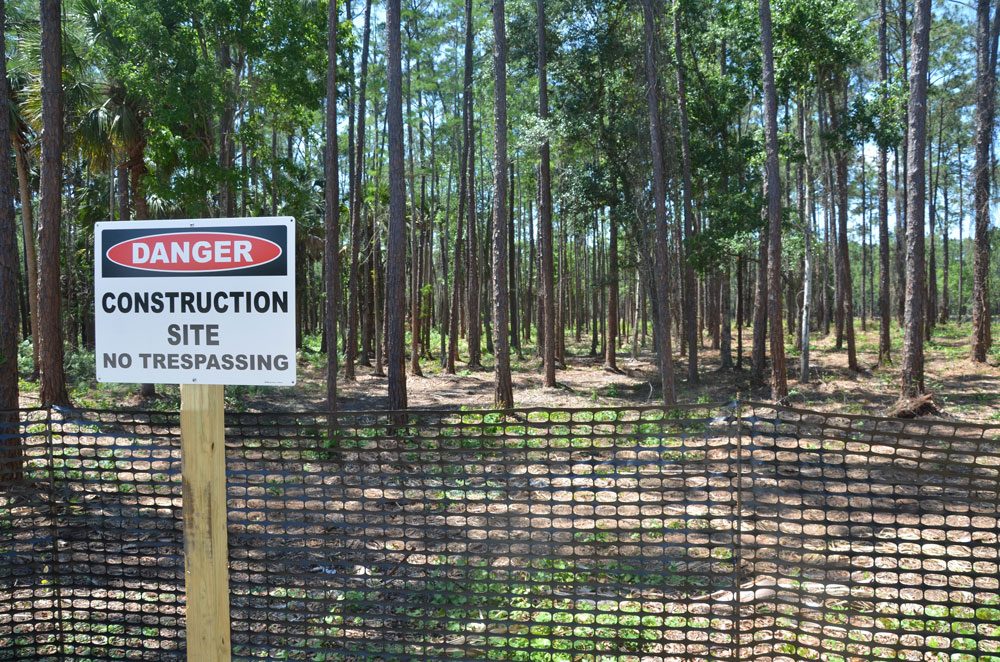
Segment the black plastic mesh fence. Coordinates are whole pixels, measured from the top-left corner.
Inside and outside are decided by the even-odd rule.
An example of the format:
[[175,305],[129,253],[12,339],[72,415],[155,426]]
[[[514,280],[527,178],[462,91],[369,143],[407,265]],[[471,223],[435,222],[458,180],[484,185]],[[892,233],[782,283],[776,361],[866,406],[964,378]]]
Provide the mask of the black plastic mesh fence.
[[[715,406],[490,412],[443,412],[226,415],[233,647],[238,659],[620,661],[687,660],[1000,660],[1000,426],[836,415],[744,403]],[[184,590],[179,418],[172,413],[27,410],[16,427],[0,423],[0,659],[170,659],[184,656]]]

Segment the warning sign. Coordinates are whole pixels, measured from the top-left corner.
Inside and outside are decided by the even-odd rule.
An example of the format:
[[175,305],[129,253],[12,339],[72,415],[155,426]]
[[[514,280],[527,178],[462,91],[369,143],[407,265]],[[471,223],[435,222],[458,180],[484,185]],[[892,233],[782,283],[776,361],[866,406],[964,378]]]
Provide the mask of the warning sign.
[[95,225],[95,326],[97,377],[100,382],[290,385],[295,384],[295,225],[291,217],[244,219],[211,219],[168,221],[106,222]]

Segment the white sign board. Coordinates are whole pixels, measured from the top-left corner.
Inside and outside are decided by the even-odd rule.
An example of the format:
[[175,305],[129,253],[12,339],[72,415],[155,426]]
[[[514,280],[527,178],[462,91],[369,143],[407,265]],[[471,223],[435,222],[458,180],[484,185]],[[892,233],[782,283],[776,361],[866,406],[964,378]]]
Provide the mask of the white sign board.
[[97,377],[100,382],[191,384],[291,385],[295,383],[295,224],[291,217],[274,218],[104,222],[95,225],[95,328]]

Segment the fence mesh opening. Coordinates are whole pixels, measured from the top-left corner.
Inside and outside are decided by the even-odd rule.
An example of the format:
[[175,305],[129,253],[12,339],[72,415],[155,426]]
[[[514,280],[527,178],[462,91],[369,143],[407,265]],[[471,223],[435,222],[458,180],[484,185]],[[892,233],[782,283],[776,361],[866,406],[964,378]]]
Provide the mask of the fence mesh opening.
[[[685,660],[1000,660],[1000,426],[827,414],[747,402],[670,408],[523,409],[506,412],[441,412],[226,415],[232,641],[237,659],[620,661]],[[179,418],[175,413],[21,410],[14,423],[0,427],[0,659],[168,659],[184,657],[184,588]]]

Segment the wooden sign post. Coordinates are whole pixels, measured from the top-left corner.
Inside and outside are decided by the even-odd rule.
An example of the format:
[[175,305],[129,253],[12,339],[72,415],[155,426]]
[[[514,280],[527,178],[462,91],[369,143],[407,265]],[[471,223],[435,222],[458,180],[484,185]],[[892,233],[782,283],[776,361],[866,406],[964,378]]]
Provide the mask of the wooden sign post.
[[251,219],[195,219],[162,221],[102,222],[94,225],[94,256],[96,371],[99,382],[181,384],[182,486],[186,600],[187,659],[196,662],[228,662],[231,658],[225,440],[223,385],[291,386],[296,381],[295,318],[295,220],[289,216]]
[[223,385],[181,384],[182,479],[185,564],[187,653],[189,660],[195,662],[218,662],[231,660],[228,558]]

